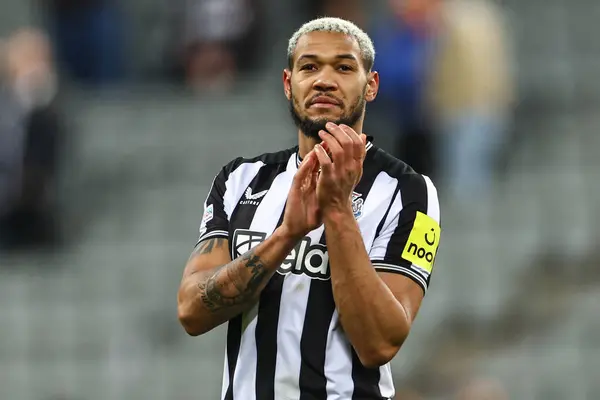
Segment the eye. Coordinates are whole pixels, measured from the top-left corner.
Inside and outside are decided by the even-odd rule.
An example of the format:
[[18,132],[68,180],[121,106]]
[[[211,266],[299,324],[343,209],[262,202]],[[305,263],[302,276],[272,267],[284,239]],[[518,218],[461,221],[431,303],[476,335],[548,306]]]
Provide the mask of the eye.
[[302,65],[300,68],[301,71],[312,71],[316,70],[316,65],[312,64],[304,64],[306,65]]
[[345,64],[343,64],[339,66],[338,69],[344,72],[349,72],[353,70],[353,67],[349,65]]

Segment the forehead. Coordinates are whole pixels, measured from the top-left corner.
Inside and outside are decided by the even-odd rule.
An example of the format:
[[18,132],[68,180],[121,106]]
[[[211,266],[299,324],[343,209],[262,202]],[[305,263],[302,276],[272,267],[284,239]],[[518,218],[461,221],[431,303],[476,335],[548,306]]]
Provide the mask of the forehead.
[[305,34],[299,38],[294,54],[294,60],[305,54],[309,54],[324,58],[334,57],[340,54],[351,54],[355,56],[357,60],[361,60],[361,52],[357,41],[351,36],[343,33],[331,32],[320,32],[318,31]]

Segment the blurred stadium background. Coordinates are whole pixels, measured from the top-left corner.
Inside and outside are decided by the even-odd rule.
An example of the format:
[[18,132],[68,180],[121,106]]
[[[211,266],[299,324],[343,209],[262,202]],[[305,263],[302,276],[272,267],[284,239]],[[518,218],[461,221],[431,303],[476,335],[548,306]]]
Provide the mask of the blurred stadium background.
[[[572,400],[600,398],[600,267],[600,133],[600,3],[592,0],[447,0],[353,1],[125,0],[2,0],[0,12],[0,400],[216,399],[220,390],[224,342],[223,328],[199,338],[187,338],[176,319],[176,292],[182,270],[196,238],[202,203],[215,172],[230,159],[291,146],[296,139],[280,84],[287,39],[304,20],[324,14],[350,18],[375,35],[385,92],[368,113],[367,127],[382,147],[408,158],[435,177],[441,194],[444,235],[432,285],[411,336],[394,362],[399,399],[517,399]],[[404,32],[385,22],[391,17],[406,21]]]

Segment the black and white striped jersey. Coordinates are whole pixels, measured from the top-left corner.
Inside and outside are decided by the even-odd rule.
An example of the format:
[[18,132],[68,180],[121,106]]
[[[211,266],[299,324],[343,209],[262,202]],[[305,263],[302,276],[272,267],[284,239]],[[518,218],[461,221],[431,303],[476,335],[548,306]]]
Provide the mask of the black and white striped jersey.
[[[340,326],[332,291],[326,242],[322,225],[302,239],[281,265],[264,290],[257,305],[250,311],[229,321],[222,391],[222,400],[312,400],[391,399],[395,392],[389,364],[375,369],[368,369],[362,365]],[[440,211],[436,189],[429,178],[413,171],[409,166],[368,142],[362,179],[352,194],[353,210],[374,268],[378,271],[401,274],[413,280],[425,291],[428,287],[439,240]],[[215,178],[205,203],[198,242],[211,238],[220,237],[228,239],[232,258],[237,258],[267,238],[281,222],[288,193],[301,160],[296,147],[250,159],[238,158],[226,165]]]

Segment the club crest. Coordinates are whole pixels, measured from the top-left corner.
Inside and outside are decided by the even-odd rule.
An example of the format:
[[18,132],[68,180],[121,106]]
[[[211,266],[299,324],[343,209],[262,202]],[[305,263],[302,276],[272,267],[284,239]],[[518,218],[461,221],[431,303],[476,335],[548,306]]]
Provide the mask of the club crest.
[[352,192],[352,208],[355,219],[357,219],[362,215],[364,202],[362,196],[363,195],[356,192]]

